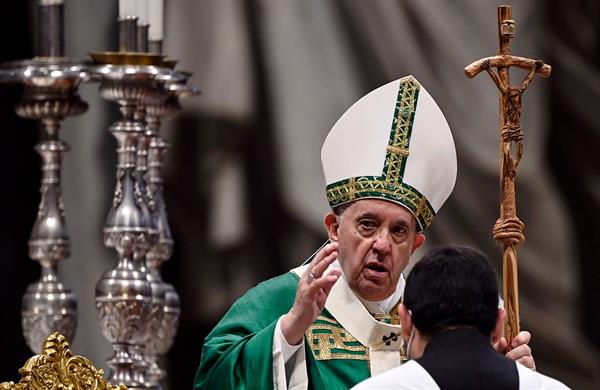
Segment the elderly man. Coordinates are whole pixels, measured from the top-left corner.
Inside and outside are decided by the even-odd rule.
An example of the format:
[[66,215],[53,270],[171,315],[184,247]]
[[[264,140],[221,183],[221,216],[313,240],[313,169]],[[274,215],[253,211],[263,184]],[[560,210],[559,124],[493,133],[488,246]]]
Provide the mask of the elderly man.
[[[330,241],[306,264],[258,285],[238,300],[205,340],[201,361],[195,380],[195,388],[276,389],[295,388],[346,389],[370,376],[400,365],[405,359],[400,327],[396,310],[404,289],[402,273],[412,253],[425,242],[423,232],[452,191],[456,177],[456,154],[449,127],[439,107],[417,80],[410,76],[384,85],[360,99],[337,121],[327,137],[322,150],[322,163],[327,184],[326,193],[332,212],[326,213],[325,222]],[[523,332],[512,341],[516,347],[508,355],[514,359],[524,359],[534,365],[528,345],[529,333]],[[507,347],[504,340],[498,348]]]
[[562,383],[527,368],[519,363],[502,356],[492,349],[491,342],[500,338],[503,333],[506,316],[504,309],[498,307],[498,292],[496,276],[493,267],[481,252],[469,248],[457,247],[444,247],[427,254],[413,269],[407,280],[402,303],[399,308],[403,337],[407,345],[407,354],[412,360],[405,364],[366,380],[355,387],[356,390],[384,390],[487,389],[509,390],[514,389],[548,389],[563,390],[568,388]]

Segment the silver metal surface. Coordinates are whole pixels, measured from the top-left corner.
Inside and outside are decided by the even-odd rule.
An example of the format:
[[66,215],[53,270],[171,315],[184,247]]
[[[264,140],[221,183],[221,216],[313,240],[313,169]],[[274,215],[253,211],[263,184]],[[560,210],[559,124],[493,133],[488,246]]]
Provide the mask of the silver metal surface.
[[90,66],[69,58],[35,58],[33,59],[7,62],[0,65],[0,82],[5,83],[16,83],[39,87],[74,88],[82,81],[89,81],[91,74]]
[[[40,353],[44,339],[53,332],[57,331],[64,335],[69,341],[73,339],[77,323],[77,304],[75,296],[72,292],[64,287],[57,277],[56,270],[56,263],[51,261],[43,261],[42,266],[42,275],[39,281],[29,285],[22,299],[22,306],[21,310],[23,333],[28,346],[35,353]],[[55,247],[51,244],[39,253],[50,253],[54,259],[65,258],[69,255],[65,251],[67,242]]]
[[137,52],[137,28],[138,16],[126,16],[118,20],[119,32],[119,51],[124,52]]
[[[23,297],[21,313],[24,336],[28,345],[34,353],[40,353],[44,338],[54,331],[58,331],[72,341],[77,323],[77,303],[74,294],[61,283],[57,275],[58,263],[70,256],[70,244],[61,187],[61,170],[63,154],[69,150],[68,145],[59,139],[59,131],[62,120],[66,117],[82,114],[88,107],[77,94],[77,88],[80,82],[88,79],[88,72],[86,67],[69,59],[59,58],[39,58],[34,60],[19,61],[2,64],[0,68],[0,82],[20,83],[25,85],[23,97],[15,106],[16,113],[22,117],[40,121],[41,137],[35,148],[41,157],[42,165],[41,196],[37,214],[28,243],[30,257],[40,263],[42,269],[40,279],[29,286]],[[43,7],[53,7],[58,5],[54,4]]]
[[64,23],[63,18],[64,10],[64,6],[63,2],[55,1],[51,2],[45,1],[41,1],[38,6],[39,16],[38,45],[38,55],[42,57],[62,57],[64,54]]
[[[181,309],[179,297],[173,286],[163,281],[160,274],[160,268],[162,263],[170,259],[173,249],[173,239],[169,225],[166,207],[163,196],[163,184],[162,167],[164,158],[169,146],[160,136],[160,126],[162,120],[175,114],[181,108],[178,97],[198,94],[199,90],[195,87],[191,87],[171,81],[164,83],[164,88],[156,90],[163,93],[156,95],[149,95],[146,100],[146,112],[147,133],[149,137],[148,166],[148,186],[152,195],[148,197],[154,202],[153,214],[158,232],[158,241],[146,255],[146,262],[148,270],[148,278],[154,291],[159,291],[164,294],[163,313],[160,323],[152,326],[152,331],[146,334],[144,359],[150,364],[146,376],[150,385],[158,389],[163,389],[167,373],[159,365],[160,357],[171,348],[177,331]],[[186,82],[190,75],[186,72],[178,72],[176,79],[182,83]]]
[[98,283],[96,293],[98,315],[104,335],[113,346],[115,353],[108,363],[110,368],[109,380],[117,383],[121,381],[131,389],[155,389],[147,377],[149,365],[144,358],[146,343],[149,335],[155,334],[162,321],[165,301],[165,291],[149,280],[146,265],[146,255],[156,243],[159,237],[153,213],[156,208],[147,184],[149,138],[145,121],[145,105],[148,100],[160,99],[161,93],[157,78],[164,76],[170,80],[170,71],[150,66],[104,65],[96,69],[103,79],[100,85],[100,94],[104,98],[118,103],[123,117],[108,129],[117,139],[117,151],[118,157],[116,186],[112,206],[108,214],[104,229],[104,241],[106,246],[115,248],[119,255],[119,263],[115,269],[106,273]]
[[139,24],[141,25],[137,25],[137,34],[136,38],[137,42],[137,51],[140,52],[148,52],[149,50],[148,34],[149,28],[149,24]]

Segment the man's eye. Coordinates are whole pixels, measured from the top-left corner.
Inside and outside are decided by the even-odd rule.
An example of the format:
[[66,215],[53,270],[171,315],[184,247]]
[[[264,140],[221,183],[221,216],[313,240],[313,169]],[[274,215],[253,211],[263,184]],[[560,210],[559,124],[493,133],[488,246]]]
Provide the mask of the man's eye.
[[403,226],[398,226],[400,227],[393,228],[392,231],[394,234],[399,235],[405,235],[407,232],[407,228]]
[[376,223],[374,221],[370,220],[363,220],[359,221],[359,226],[362,228],[367,229],[371,229],[376,227]]

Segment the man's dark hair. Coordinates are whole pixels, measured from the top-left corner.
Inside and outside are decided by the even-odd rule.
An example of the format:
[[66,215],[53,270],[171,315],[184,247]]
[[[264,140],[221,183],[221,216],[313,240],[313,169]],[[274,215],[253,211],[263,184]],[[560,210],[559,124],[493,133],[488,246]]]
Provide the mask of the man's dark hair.
[[496,274],[487,257],[480,251],[465,247],[448,246],[431,251],[418,262],[408,276],[404,296],[404,304],[412,313],[412,320],[415,327],[422,333],[429,336],[433,336],[449,327],[458,326],[471,326],[476,328],[486,337],[490,335],[496,323],[498,304],[499,299]]
[[338,217],[342,215],[345,210],[350,206],[351,202],[350,202],[337,206],[333,207],[333,210],[334,214],[338,216]]

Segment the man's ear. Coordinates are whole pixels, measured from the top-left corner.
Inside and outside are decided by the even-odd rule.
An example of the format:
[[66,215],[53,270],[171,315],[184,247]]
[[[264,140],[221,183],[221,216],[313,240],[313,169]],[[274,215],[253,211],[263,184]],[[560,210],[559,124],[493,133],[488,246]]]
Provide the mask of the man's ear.
[[415,252],[414,251],[420,247],[424,244],[426,239],[424,234],[420,232],[416,233],[413,243],[413,246],[411,254]]
[[338,227],[337,216],[332,212],[328,212],[325,216],[324,221],[325,227],[328,233],[329,239],[332,242],[337,242],[338,240]]
[[497,316],[496,323],[493,330],[491,335],[492,339],[492,344],[495,344],[500,338],[504,336],[504,326],[507,318],[507,314],[505,310],[502,308],[498,308],[497,311]]
[[398,313],[401,326],[401,330],[403,339],[406,345],[408,342],[413,326],[412,318],[406,307],[401,303],[398,307]]

